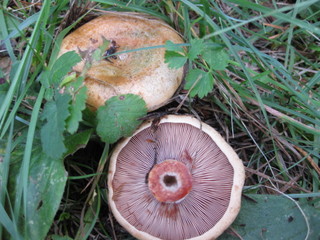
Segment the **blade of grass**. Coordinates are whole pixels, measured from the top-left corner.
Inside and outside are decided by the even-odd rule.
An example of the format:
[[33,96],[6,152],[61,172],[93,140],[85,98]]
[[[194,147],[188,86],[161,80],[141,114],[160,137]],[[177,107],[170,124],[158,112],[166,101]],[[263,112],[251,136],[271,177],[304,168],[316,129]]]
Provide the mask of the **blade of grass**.
[[[0,130],[1,128],[0,140],[4,136],[5,132],[2,125],[6,124],[8,126],[9,122],[12,121],[14,113],[10,118],[6,118],[13,99],[15,95],[20,95],[20,99],[23,98],[22,92],[26,92],[25,89],[26,80],[30,71],[29,70],[31,66],[32,60],[33,55],[36,54],[41,63],[42,59],[39,54],[35,51],[38,39],[42,31],[41,29],[44,22],[42,22],[44,15],[50,16],[53,10],[49,8],[45,11],[50,11],[50,15],[49,13],[44,14],[44,6],[40,12],[39,12],[37,21],[31,36],[30,39],[25,39],[27,43],[26,50],[25,50],[21,61],[19,61],[18,66],[13,77],[11,82],[10,87],[2,104],[0,108]],[[21,104],[16,102],[14,106],[15,110],[19,107],[15,106]],[[19,27],[17,26],[17,31],[20,31]],[[36,76],[37,71],[32,75]],[[39,70],[40,65],[38,65],[37,68]],[[50,41],[45,43],[50,44]],[[45,6],[45,4],[42,5]]]
[[38,12],[34,14],[26,19],[16,27],[18,28],[10,32],[6,38],[3,40],[7,41],[11,38],[15,38],[20,36],[23,31],[24,30],[35,23],[38,19],[40,14],[40,12]]
[[314,193],[305,193],[291,194],[287,194],[289,197],[298,199],[303,198],[320,198],[320,193],[318,192]]
[[[264,14],[254,17],[250,17],[250,19],[248,20],[244,20],[236,19],[228,17],[229,20],[233,20],[234,21],[239,22],[229,27],[225,27],[221,29],[217,29],[212,33],[205,36],[204,39],[207,39],[238,28],[242,26],[246,25],[249,23],[253,23],[264,18],[269,16],[273,16],[277,17],[279,15],[275,15],[275,14],[292,10],[295,7],[291,6],[287,6],[280,9],[273,10],[266,7],[264,7]],[[291,22],[303,28],[307,28],[309,31],[318,33],[320,32],[320,28],[314,27],[309,28],[309,25],[302,21],[301,20],[293,19],[283,14],[281,18],[285,21],[291,20]],[[297,6],[301,7],[304,6],[308,6],[318,1],[314,0],[307,3],[301,3]],[[199,9],[196,5],[187,0],[182,0],[182,2],[183,2]],[[245,5],[243,6],[250,8],[247,4],[249,2],[245,1],[244,0]],[[227,16],[224,14],[220,13],[221,16]],[[227,2],[236,2],[230,0]],[[211,1],[214,6],[215,2]],[[250,2],[249,4],[255,4],[251,2]],[[243,1],[239,0],[239,3]],[[238,4],[242,6],[240,3]]]
[[[287,68],[289,73],[292,73],[293,69],[295,53],[294,55],[294,49],[291,44],[292,42],[293,36],[293,32],[295,25],[291,23],[289,28],[287,32],[288,32],[287,43],[286,53],[285,58],[284,66]],[[298,5],[300,4],[300,0],[298,0],[294,6],[292,13],[292,18],[295,19],[298,13]]]
[[[0,139],[2,139],[6,133],[7,131],[7,130],[14,120],[14,118],[17,118],[16,114],[22,102],[28,91],[33,83],[32,78],[28,82],[26,86],[19,97],[16,100],[15,104],[12,109],[11,109],[9,114],[7,120],[1,130],[0,135]],[[34,71],[37,73],[38,73],[38,71]],[[39,67],[41,67],[40,65]]]
[[[94,214],[92,214],[92,209],[90,209],[90,207],[86,211],[86,206],[82,209],[81,215],[81,219],[80,226],[76,235],[75,240],[79,240],[86,239],[89,235],[97,220],[98,213]],[[86,205],[90,202],[94,196],[94,193],[97,188],[98,183],[103,172],[105,168],[105,165],[107,161],[109,152],[109,144],[105,144],[102,155],[101,155],[96,173],[97,174],[94,179],[89,193],[85,204]],[[93,220],[88,219],[90,224],[88,226],[86,222],[86,217],[89,218],[89,217]],[[100,192],[97,197],[99,202],[100,200]],[[101,208],[96,208],[99,209]]]
[[22,240],[22,239],[18,232],[16,223],[10,220],[9,216],[8,216],[6,211],[3,206],[3,205],[0,204],[0,222],[10,234],[14,239],[18,240]]
[[[19,216],[21,212],[21,207],[22,195],[23,197],[23,208],[24,216],[26,216],[27,208],[27,199],[28,191],[27,193],[28,175],[29,167],[31,155],[34,136],[37,120],[45,90],[42,86],[33,109],[27,137],[27,143],[25,149],[24,155],[18,178],[20,178],[18,182],[23,183],[17,185],[15,202],[14,209],[14,213],[15,219],[21,219]],[[31,64],[32,48],[36,43],[39,37],[41,29],[46,23],[49,16],[50,2],[51,1],[45,0],[41,9],[40,14],[33,31],[32,35],[30,39],[30,45],[27,46],[23,59],[20,64],[16,74],[13,82],[5,99],[5,107],[1,108],[0,113],[0,118],[7,114],[14,93],[16,89],[18,84],[21,84],[22,80],[22,75],[25,75],[24,66],[28,64],[25,62],[29,60]],[[23,225],[27,228],[27,223]]]
[[[12,81],[10,85],[10,87],[0,108],[0,128],[1,130],[4,124],[5,124],[6,118],[13,99],[16,92],[19,88],[21,83],[25,80],[27,76],[26,72],[29,71],[32,55],[32,47],[35,43],[38,37],[37,31],[35,29],[30,40],[32,44],[26,48],[25,52],[21,61],[20,62]],[[39,20],[38,23],[40,22]]]
[[100,198],[101,193],[99,189],[100,188],[96,188],[97,192],[92,198],[91,200],[92,202],[90,206],[88,208],[84,216],[83,221],[84,222],[83,227],[80,234],[82,236],[78,238],[76,236],[75,240],[78,239],[88,239],[88,238],[94,227],[97,222],[98,219],[101,206],[101,196]]
[[94,0],[92,1],[97,2],[111,5],[115,7],[119,7],[121,9],[140,12],[149,14],[155,16],[168,22],[169,20],[169,18],[162,14],[160,14],[147,8],[143,7],[133,4],[123,3],[119,1],[115,0]]
[[[261,108],[262,113],[266,122],[267,127],[271,130],[271,128],[267,114],[262,101],[261,96],[258,90],[255,85],[253,80],[246,68],[234,46],[230,41],[230,40],[224,33],[220,33],[219,35],[230,51],[236,60],[240,65],[242,69],[257,100]],[[209,25],[213,28],[215,32],[219,32],[221,30],[219,26],[207,15],[198,7],[194,4],[187,0],[180,0],[201,16],[203,16]],[[270,164],[269,160],[266,157],[266,160],[269,166],[269,168],[273,175],[274,175],[274,173]],[[263,155],[263,151],[259,148],[259,149]],[[254,139],[253,140],[256,142]]]
[[[98,175],[97,173],[92,173],[94,174],[88,174],[80,176],[69,176],[68,179],[71,180],[76,180],[90,178],[94,177]],[[101,173],[100,175],[105,175],[105,173]]]
[[[228,33],[232,35],[232,39],[234,40],[239,39],[239,46],[240,45],[242,45],[245,41],[247,48],[248,46],[248,50],[243,49],[244,51],[249,52],[249,50],[257,56],[260,56],[259,59],[264,65],[264,67],[268,68],[268,70],[272,71],[283,84],[290,90],[290,92],[303,102],[307,102],[309,99],[309,94],[304,94],[300,92],[304,92],[302,87],[294,80],[293,81],[292,76],[282,64],[275,59],[268,55],[263,53],[252,46],[251,42],[246,39],[248,38],[243,37],[240,31],[236,28],[238,35],[231,33],[233,32]],[[315,115],[320,117],[319,115],[320,113],[317,108],[313,108],[313,106],[308,104],[309,105],[306,105]],[[230,24],[232,24],[232,22],[231,21],[227,19]],[[206,36],[204,37],[206,38],[211,35],[210,34]],[[240,39],[239,38],[239,36],[242,36]],[[215,34],[217,33],[216,31]],[[274,71],[277,70],[279,71]],[[282,74],[283,76],[280,75]]]
[[9,33],[8,32],[7,26],[7,22],[5,18],[3,9],[0,8],[0,23],[1,21],[0,28],[0,32],[2,36],[3,39],[5,39],[4,42],[5,45],[8,53],[12,61],[16,62],[16,56],[14,54],[13,48],[10,41],[7,37]]
[[[314,157],[313,159],[316,165],[319,166],[320,152],[320,137],[319,135],[315,137],[313,144],[313,152],[318,154],[314,154],[313,153]],[[318,192],[320,187],[320,182],[319,178],[320,176],[314,171],[312,172],[313,182],[313,190],[314,192]],[[316,129],[320,130],[320,125],[319,125],[315,127],[318,128]]]
[[58,56],[60,49],[61,44],[63,39],[73,27],[83,19],[89,12],[89,10],[87,13],[79,18],[69,26],[61,31],[55,39],[53,43],[54,44],[53,49],[51,53],[49,62],[48,67],[50,69],[51,69],[53,65],[58,57]]
[[[295,82],[291,77],[291,75],[287,74],[286,74],[287,79],[286,79],[282,81],[291,93],[298,96],[302,103],[306,108],[310,109],[313,114],[314,112],[317,116],[319,113],[314,106],[306,103],[309,102],[309,93],[305,93],[301,88],[298,83]],[[319,133],[316,129],[298,121],[297,120],[290,117],[277,111],[275,112],[279,117],[281,114],[281,119],[285,120],[286,121],[290,124],[294,125],[299,128],[310,133],[317,135],[319,135]],[[282,107],[283,111],[286,112],[291,112],[291,114],[298,115],[304,119],[307,119],[315,125],[313,126],[318,126],[317,120],[315,119],[299,113],[286,107]],[[276,72],[274,70],[272,71],[272,67],[277,66],[281,66],[283,70],[283,71],[287,72],[284,68],[280,63],[276,64],[271,64],[265,63],[265,67],[266,65],[278,78],[282,80],[283,78]],[[252,51],[256,53],[258,57],[260,52],[259,52],[255,49],[251,47]],[[294,86],[298,86],[293,89],[292,85],[289,85],[287,78],[291,80],[290,81]],[[243,38],[247,43],[247,46],[251,46],[250,42],[247,41],[247,39]],[[269,57],[268,55],[267,59],[268,58],[272,61],[277,61]],[[277,165],[281,166],[282,165],[279,160]],[[273,100],[270,100],[269,104],[271,104]],[[283,168],[281,172],[286,172]],[[301,91],[296,91],[297,89],[301,89]],[[260,59],[264,61],[264,58],[260,58]],[[240,34],[239,30],[238,32],[237,30],[238,34]],[[265,99],[263,103],[266,103]],[[268,106],[269,111],[271,109]],[[231,38],[234,39],[236,38]]]
[[313,25],[308,24],[304,21],[294,18],[283,13],[281,12],[289,11],[296,7],[297,8],[305,8],[310,6],[318,2],[318,0],[312,0],[306,1],[274,10],[264,6],[245,0],[228,0],[228,2],[234,3],[239,5],[259,12],[264,13],[261,17],[271,16],[271,15],[286,22],[289,22],[300,27],[309,31],[316,34],[320,34],[320,28]]
[[[27,136],[27,140],[24,153],[23,159],[18,178],[18,182],[22,184],[17,185],[15,202],[14,209],[14,215],[16,219],[19,219],[22,197],[23,195],[23,204],[22,204],[24,212],[24,216],[27,216],[27,212],[28,180],[29,168],[32,150],[34,136],[40,109],[44,95],[45,89],[43,86],[40,91],[33,109],[30,123]],[[24,229],[24,232],[27,233],[27,229]],[[27,228],[27,223],[23,225]]]
[[[5,206],[5,201],[7,194],[7,186],[9,173],[10,161],[11,152],[13,135],[14,123],[12,122],[8,136],[8,139],[5,151],[5,155],[3,159],[2,158],[2,163],[0,163],[0,186],[1,184],[0,191],[0,204],[1,206]],[[0,224],[0,239],[3,233],[3,225]]]
[[[301,101],[302,102],[307,103],[309,100],[309,93],[304,93],[303,88],[294,80],[293,80],[291,76],[283,66],[279,62],[267,55],[262,53],[256,49],[252,47],[252,45],[246,38],[242,37],[240,41],[239,39],[239,44],[243,43],[244,40],[245,42],[248,47],[256,56],[260,56],[258,60],[263,62],[265,67],[269,68],[268,70],[272,72],[276,75],[292,94],[298,97]],[[316,116],[320,114],[316,107],[315,109],[312,104],[306,104],[305,106],[311,110],[313,114],[317,115]],[[281,72],[285,74],[286,79],[285,79],[273,68],[281,68]],[[231,32],[232,36],[232,39],[235,39],[240,38],[239,37]],[[238,33],[241,37],[241,33],[237,30]],[[313,122],[313,124],[317,125],[317,123]],[[242,49],[248,52],[249,50]],[[298,88],[301,91],[297,91]],[[269,61],[271,61],[271,65],[270,63]],[[294,87],[291,86],[293,85]]]

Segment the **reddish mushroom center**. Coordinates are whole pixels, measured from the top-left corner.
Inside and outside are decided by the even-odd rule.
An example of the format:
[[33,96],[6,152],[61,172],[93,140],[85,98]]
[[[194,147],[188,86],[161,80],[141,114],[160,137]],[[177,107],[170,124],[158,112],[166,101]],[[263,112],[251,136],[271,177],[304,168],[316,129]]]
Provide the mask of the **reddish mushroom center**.
[[156,199],[161,202],[175,202],[183,200],[185,196],[189,193],[192,187],[192,177],[189,170],[185,164],[176,160],[165,160],[165,161],[154,166],[149,173],[148,178],[148,186],[150,190]]

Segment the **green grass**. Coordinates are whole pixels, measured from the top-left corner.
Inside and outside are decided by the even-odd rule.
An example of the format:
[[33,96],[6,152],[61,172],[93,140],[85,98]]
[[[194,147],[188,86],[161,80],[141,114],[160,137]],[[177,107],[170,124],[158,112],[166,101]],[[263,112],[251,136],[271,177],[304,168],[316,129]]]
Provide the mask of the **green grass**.
[[[188,91],[181,90],[177,95],[189,99],[180,106],[177,100],[164,108],[169,112],[196,115],[219,131],[236,150],[248,170],[244,193],[267,194],[276,194],[280,192],[302,204],[307,203],[318,211],[320,206],[319,188],[320,128],[320,45],[320,5],[318,0],[296,1],[295,5],[287,1],[251,1],[241,0],[219,1],[168,1],[113,1],[104,0],[92,1],[96,5],[89,5],[84,2],[70,5],[69,1],[44,1],[39,4],[23,2],[17,4],[5,0],[0,7],[0,37],[1,43],[0,64],[6,59],[10,59],[11,72],[8,68],[1,69],[0,77],[7,81],[0,88],[0,239],[31,239],[34,234],[40,234],[41,238],[53,236],[68,236],[73,239],[93,239],[98,236],[108,239],[131,239],[109,215],[106,184],[107,156],[113,145],[104,144],[95,131],[95,116],[87,110],[83,111],[80,124],[76,133],[70,133],[66,126],[62,127],[60,138],[67,150],[58,157],[47,158],[42,148],[41,130],[47,122],[43,116],[48,102],[56,105],[58,93],[53,91],[54,79],[46,80],[54,70],[62,66],[55,65],[62,40],[73,28],[104,11],[135,11],[147,13],[162,19],[179,31],[186,41],[185,47],[189,50],[184,57],[189,60],[189,69],[199,69],[210,74],[214,80],[213,89],[209,84],[201,86],[187,81]],[[216,69],[201,49],[219,49],[226,54],[224,69]],[[37,164],[44,164],[49,171],[42,173],[49,178],[35,185],[40,189],[50,189],[45,193],[40,191],[40,199],[31,195],[32,191],[37,192],[29,180],[44,170],[36,168]],[[43,211],[52,208],[44,229],[33,229],[30,221],[43,221]],[[53,202],[44,196],[55,192],[58,197]],[[48,188],[50,181],[57,181],[56,187]],[[57,121],[63,122],[67,119],[57,115]],[[59,173],[51,179],[55,168]],[[190,54],[191,50],[197,53],[196,58]],[[197,90],[207,85],[201,93]],[[34,207],[29,204],[30,200],[35,202]],[[72,63],[67,63],[67,68],[72,67]],[[34,215],[29,209],[35,209]],[[201,98],[196,95],[206,95]]]

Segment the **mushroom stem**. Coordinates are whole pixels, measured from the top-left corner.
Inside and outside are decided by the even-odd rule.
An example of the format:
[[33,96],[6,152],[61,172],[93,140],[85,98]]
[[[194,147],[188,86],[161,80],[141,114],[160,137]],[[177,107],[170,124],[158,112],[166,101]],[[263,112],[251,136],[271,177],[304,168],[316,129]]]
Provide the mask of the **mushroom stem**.
[[176,160],[168,159],[154,166],[151,170],[148,176],[148,186],[153,195],[158,201],[167,203],[176,202],[182,201],[190,191],[192,188],[192,177],[189,170],[185,164]]

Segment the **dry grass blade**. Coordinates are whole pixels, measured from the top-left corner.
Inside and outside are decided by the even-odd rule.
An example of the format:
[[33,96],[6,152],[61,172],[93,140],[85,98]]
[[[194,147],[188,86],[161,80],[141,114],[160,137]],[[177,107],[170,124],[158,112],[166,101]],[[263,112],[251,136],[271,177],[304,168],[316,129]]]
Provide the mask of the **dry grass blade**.
[[308,153],[301,148],[297,146],[293,146],[305,157],[306,157],[306,158],[309,163],[314,169],[318,174],[320,177],[320,168],[316,162],[312,159]]

